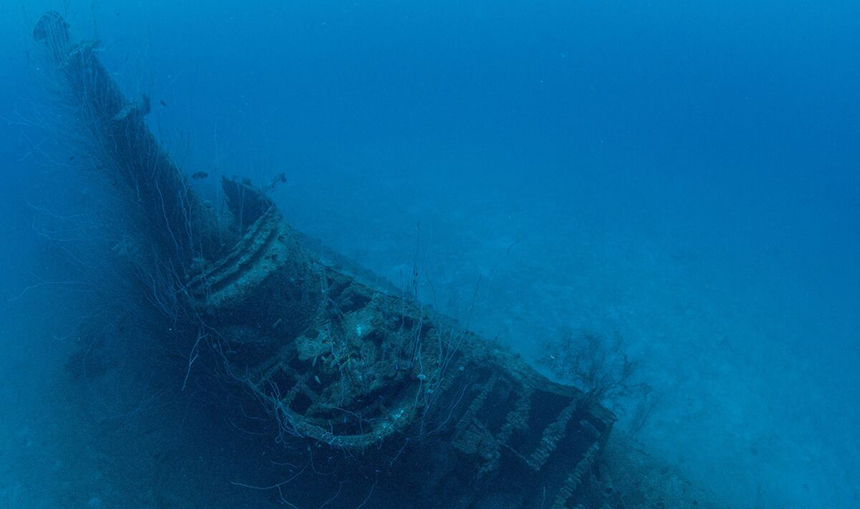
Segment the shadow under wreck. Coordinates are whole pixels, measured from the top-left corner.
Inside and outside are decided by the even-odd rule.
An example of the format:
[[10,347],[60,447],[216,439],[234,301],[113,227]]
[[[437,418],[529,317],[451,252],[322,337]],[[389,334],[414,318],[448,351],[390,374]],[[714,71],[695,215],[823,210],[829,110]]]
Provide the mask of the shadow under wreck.
[[389,292],[364,271],[347,269],[338,256],[311,249],[303,236],[292,229],[265,193],[243,181],[223,179],[227,210],[223,216],[189,189],[186,178],[145,125],[149,98],[129,102],[95,56],[96,43],[74,42],[64,19],[50,11],[39,20],[33,35],[45,46],[57,95],[69,107],[92,164],[116,190],[130,224],[122,253],[130,262],[140,297],[151,312],[165,314],[182,334],[190,349],[189,370],[199,355],[212,360],[203,363],[249,406],[257,406],[276,424],[272,437],[279,443],[340,450],[367,467],[341,471],[341,479],[367,483],[369,469],[378,494],[395,494],[410,508],[553,508],[601,507],[607,501],[596,464],[615,420],[609,411],[588,401],[578,389],[550,381],[518,358],[407,297]]

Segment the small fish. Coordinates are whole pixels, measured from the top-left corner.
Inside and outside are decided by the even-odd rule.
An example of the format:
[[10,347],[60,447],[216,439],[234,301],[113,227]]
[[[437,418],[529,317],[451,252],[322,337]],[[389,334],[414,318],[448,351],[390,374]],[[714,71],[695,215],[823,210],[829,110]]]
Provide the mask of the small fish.
[[167,105],[165,101],[164,100],[160,100],[160,104],[164,107],[168,106]]
[[192,179],[204,179],[208,177],[210,175],[206,172],[202,171],[194,172],[191,176]]
[[269,190],[273,190],[278,184],[287,182],[287,179],[285,173],[280,173],[268,184],[264,190],[268,191]]

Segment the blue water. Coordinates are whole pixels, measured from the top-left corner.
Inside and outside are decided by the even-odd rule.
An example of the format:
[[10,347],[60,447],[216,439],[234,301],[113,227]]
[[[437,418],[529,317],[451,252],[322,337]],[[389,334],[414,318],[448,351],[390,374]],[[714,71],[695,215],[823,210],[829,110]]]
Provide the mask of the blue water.
[[[38,16],[48,8],[62,11],[79,37],[102,39],[101,59],[130,97],[146,92],[154,101],[149,124],[185,171],[247,176],[262,183],[285,171],[288,183],[273,194],[289,223],[397,283],[411,270],[420,223],[419,261],[427,275],[421,294],[451,315],[465,317],[480,280],[470,323],[532,360],[544,339],[577,328],[621,332],[659,398],[654,414],[636,437],[646,449],[733,507],[860,508],[860,144],[860,3],[757,0],[710,2],[534,1],[337,1],[165,2],[28,2],[0,5],[0,292],[8,300],[0,308],[0,508],[171,506],[139,496],[142,490],[162,490],[176,508],[233,478],[201,475],[213,460],[193,466],[202,432],[193,426],[154,432],[114,423],[133,408],[123,402],[138,388],[68,387],[67,360],[76,347],[75,326],[91,309],[35,221],[48,207],[64,215],[91,214],[99,207],[85,177],[67,168],[67,154],[50,140],[51,119],[41,116],[50,95],[35,83],[39,65],[29,33]],[[136,458],[170,434],[172,460],[157,463],[173,481],[152,481],[152,465]],[[162,408],[191,403],[170,397],[145,409],[155,423]],[[258,507],[256,499],[231,491],[233,507]],[[92,415],[98,411],[114,417],[106,431]]]

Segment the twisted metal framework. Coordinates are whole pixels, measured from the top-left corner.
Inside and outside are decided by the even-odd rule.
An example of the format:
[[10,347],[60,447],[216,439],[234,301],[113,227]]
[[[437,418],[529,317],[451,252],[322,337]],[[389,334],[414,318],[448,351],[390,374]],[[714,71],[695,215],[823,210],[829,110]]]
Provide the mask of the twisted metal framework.
[[[219,222],[186,185],[186,180],[144,124],[149,100],[128,101],[94,55],[95,43],[72,42],[66,22],[55,12],[41,17],[33,35],[44,43],[67,102],[72,105],[95,150],[99,169],[114,176],[140,226],[136,241],[149,246],[150,263],[141,265],[153,282],[165,279],[157,273],[166,271],[176,319],[198,331],[195,349],[202,337],[211,337],[227,376],[236,381],[278,421],[279,441],[305,440],[343,450],[397,471],[397,485],[419,507],[478,508],[504,497],[504,507],[574,508],[591,496],[595,461],[615,421],[610,412],[585,400],[579,390],[549,381],[513,354],[506,352],[415,302],[383,291],[370,279],[344,269],[342,261],[310,250],[264,193],[241,181],[222,181],[234,222]],[[212,239],[236,239],[225,248]]]

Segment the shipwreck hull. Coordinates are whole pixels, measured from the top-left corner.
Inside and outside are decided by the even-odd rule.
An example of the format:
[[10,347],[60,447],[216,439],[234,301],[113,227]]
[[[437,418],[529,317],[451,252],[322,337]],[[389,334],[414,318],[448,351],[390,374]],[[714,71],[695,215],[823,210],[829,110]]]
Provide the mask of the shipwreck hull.
[[98,169],[119,181],[118,191],[128,197],[128,215],[138,222],[136,243],[150,247],[137,263],[143,282],[157,281],[152,290],[142,282],[151,303],[171,302],[171,317],[183,329],[205,341],[221,364],[220,372],[277,422],[278,442],[304,442],[345,452],[384,474],[380,488],[400,493],[410,507],[474,507],[572,508],[602,501],[594,467],[613,425],[614,415],[587,400],[577,389],[550,381],[515,356],[413,300],[346,269],[307,246],[263,192],[246,182],[223,181],[231,218],[220,218],[188,189],[184,177],[149,131],[144,121],[149,99],[128,102],[95,57],[95,43],[73,43],[64,20],[54,12],[40,19],[34,36],[45,43],[55,78],[85,127]]

